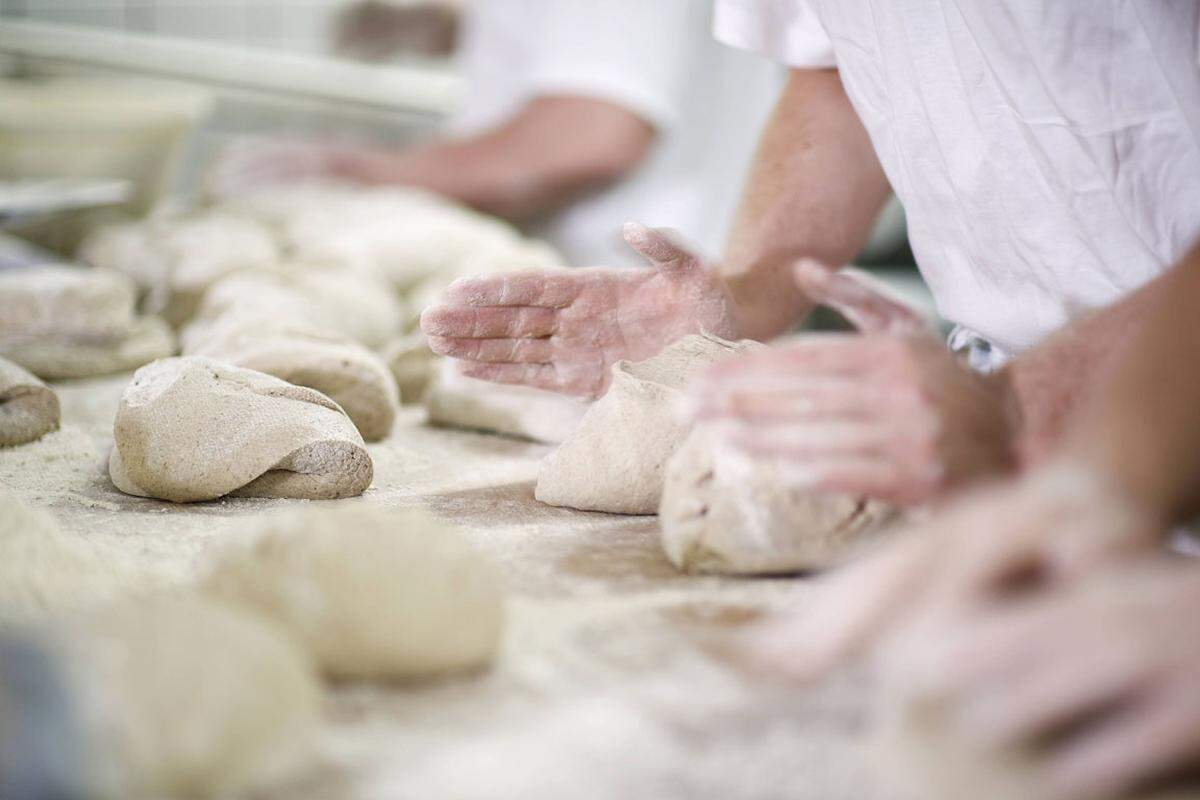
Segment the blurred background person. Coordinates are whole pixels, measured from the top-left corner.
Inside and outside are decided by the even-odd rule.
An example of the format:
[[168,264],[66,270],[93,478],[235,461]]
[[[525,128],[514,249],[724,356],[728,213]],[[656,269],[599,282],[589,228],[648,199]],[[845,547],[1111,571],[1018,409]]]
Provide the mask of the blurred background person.
[[[211,185],[222,194],[268,184],[314,178],[423,188],[519,223],[558,247],[572,265],[641,263],[620,238],[620,224],[633,217],[675,229],[705,252],[715,252],[724,238],[757,137],[781,86],[782,71],[763,59],[722,46],[711,39],[709,4],[685,0],[589,2],[582,0],[490,0],[465,5],[459,56],[468,87],[466,100],[445,136],[409,147],[258,141],[233,147],[217,164]],[[341,25],[343,48],[366,39],[362,15]],[[377,4],[359,14],[389,16]]]

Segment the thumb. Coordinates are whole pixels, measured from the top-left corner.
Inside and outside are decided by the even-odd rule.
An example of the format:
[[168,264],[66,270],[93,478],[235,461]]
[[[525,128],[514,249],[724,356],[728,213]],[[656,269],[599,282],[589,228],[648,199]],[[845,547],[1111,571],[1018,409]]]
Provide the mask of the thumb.
[[901,334],[928,330],[928,324],[918,312],[906,303],[892,296],[886,287],[870,275],[853,268],[833,269],[815,260],[805,259],[793,266],[793,274],[798,287],[814,302],[834,309],[863,333],[878,333]]
[[623,227],[623,237],[631,247],[654,264],[656,268],[671,280],[686,278],[703,268],[701,260],[678,241],[678,234],[671,229],[651,228],[635,222],[627,222]]

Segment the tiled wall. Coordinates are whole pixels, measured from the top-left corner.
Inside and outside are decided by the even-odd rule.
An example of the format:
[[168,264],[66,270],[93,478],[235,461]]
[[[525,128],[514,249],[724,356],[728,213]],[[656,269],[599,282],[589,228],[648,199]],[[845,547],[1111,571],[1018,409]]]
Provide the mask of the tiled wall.
[[0,16],[212,40],[310,53],[328,53],[330,48],[330,30],[333,14],[348,0],[0,0]]

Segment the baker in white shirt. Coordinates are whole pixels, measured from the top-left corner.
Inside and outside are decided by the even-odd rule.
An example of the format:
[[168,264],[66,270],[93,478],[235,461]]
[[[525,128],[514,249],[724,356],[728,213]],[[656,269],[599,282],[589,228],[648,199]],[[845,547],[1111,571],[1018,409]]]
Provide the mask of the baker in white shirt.
[[[693,388],[697,417],[723,420],[726,444],[750,455],[780,459],[817,490],[861,492],[903,503],[918,503],[1047,450],[1137,318],[1159,275],[1180,258],[1200,233],[1200,71],[1196,65],[1200,4],[1189,0],[994,3],[958,0],[717,0],[716,36],[791,66],[787,86],[766,128],[723,260],[708,266],[657,232],[632,226],[628,234],[654,262],[644,270],[475,279],[451,288],[445,304],[427,311],[423,323],[437,351],[469,360],[464,369],[475,376],[586,394],[603,392],[614,359],[648,357],[681,333],[704,329],[724,336],[769,339],[789,329],[818,302],[834,306],[865,329],[862,335],[817,337],[718,366]],[[854,257],[891,185],[906,207],[912,247],[942,315],[959,326],[952,341],[986,376],[966,368],[909,315],[854,275],[829,269]]]
[[423,187],[517,222],[553,243],[572,265],[641,263],[620,237],[621,225],[630,215],[679,230],[709,253],[719,251],[762,125],[781,89],[786,71],[763,58],[720,45],[711,38],[712,8],[695,0],[604,0],[479,0],[466,5],[461,58],[468,93],[447,134],[419,146],[375,148],[296,144],[256,146],[226,156],[215,180],[219,190],[319,175],[368,184],[393,184]]

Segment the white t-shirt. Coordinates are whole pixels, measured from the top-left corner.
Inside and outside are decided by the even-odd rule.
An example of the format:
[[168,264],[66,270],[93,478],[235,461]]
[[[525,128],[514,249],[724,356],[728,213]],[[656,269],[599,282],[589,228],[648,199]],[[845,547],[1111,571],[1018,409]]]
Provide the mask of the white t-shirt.
[[718,0],[714,28],[718,38],[800,68],[836,66],[894,188],[906,208],[911,244],[942,316],[978,333],[1007,355],[1022,351],[1088,309],[1106,305],[1154,277],[1182,256],[1200,234],[1200,73],[1197,44],[1200,3],[1194,0],[788,0]]
[[455,127],[462,134],[483,130],[503,122],[529,100],[541,94],[569,94],[598,97],[627,108],[655,127],[657,135],[651,152],[633,175],[607,189],[583,197],[534,230],[560,248],[573,266],[644,264],[621,240],[620,228],[627,220],[676,229],[709,256],[719,254],[745,180],[745,174],[761,130],[781,88],[785,70],[768,60],[720,45],[711,38],[711,4],[695,0],[478,0],[469,6],[462,56],[470,93]]

